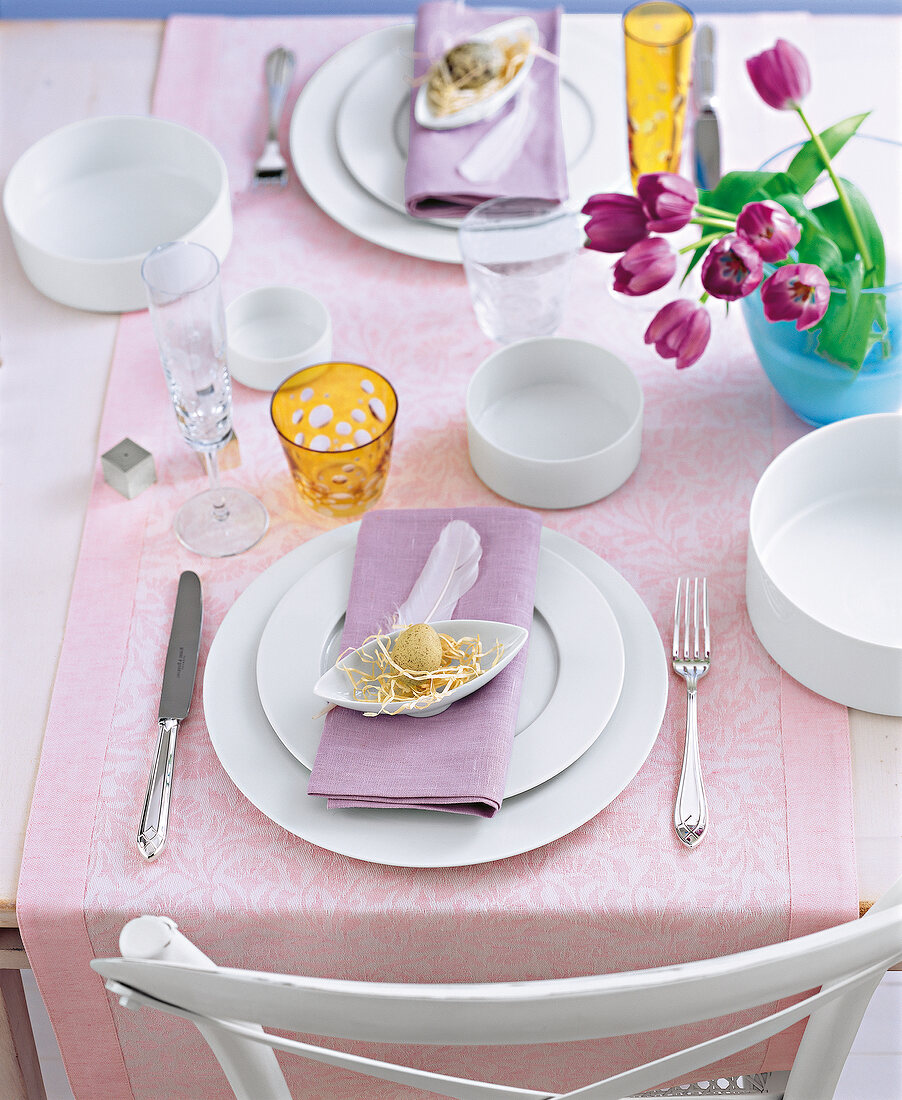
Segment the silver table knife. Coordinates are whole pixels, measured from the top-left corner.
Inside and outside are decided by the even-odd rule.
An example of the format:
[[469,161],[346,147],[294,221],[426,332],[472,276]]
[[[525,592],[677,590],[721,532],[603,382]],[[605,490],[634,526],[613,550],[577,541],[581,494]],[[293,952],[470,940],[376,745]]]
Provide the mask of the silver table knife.
[[148,860],[153,860],[161,852],[166,840],[176,739],[180,723],[187,715],[193,694],[202,624],[202,600],[200,579],[194,572],[186,571],[180,575],[176,602],[165,665],[159,711],[159,736],[156,753],[150,775],[137,840],[139,851]]
[[707,24],[703,24],[698,31],[695,48],[694,94],[696,113],[694,128],[694,145],[695,179],[699,187],[708,190],[713,189],[720,180],[720,146],[718,118],[715,109],[715,40],[713,28]]

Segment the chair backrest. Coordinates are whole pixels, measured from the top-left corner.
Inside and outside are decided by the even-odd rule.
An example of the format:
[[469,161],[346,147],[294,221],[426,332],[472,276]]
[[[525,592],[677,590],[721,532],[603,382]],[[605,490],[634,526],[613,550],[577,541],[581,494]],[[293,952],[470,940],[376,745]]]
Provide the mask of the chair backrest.
[[239,1100],[291,1100],[272,1050],[278,1049],[394,1082],[418,1086],[457,1100],[547,1098],[552,1094],[439,1075],[268,1035],[261,1027],[339,1038],[408,1044],[471,1045],[514,1045],[568,1041],[634,1034],[706,1020],[808,993],[801,1002],[768,1013],[756,1022],[564,1095],[586,1100],[613,1100],[691,1075],[695,1069],[733,1055],[810,1016],[786,1089],[784,1100],[830,1100],[869,999],[888,968],[902,960],[902,878],[862,919],[772,946],[693,963],[618,974],[552,980],[477,984],[408,984],[342,981],[217,967],[166,918],[145,916],[127,923],[119,939],[123,958],[99,959],[90,963],[126,1007],[149,1007],[194,1021],[210,1044]]

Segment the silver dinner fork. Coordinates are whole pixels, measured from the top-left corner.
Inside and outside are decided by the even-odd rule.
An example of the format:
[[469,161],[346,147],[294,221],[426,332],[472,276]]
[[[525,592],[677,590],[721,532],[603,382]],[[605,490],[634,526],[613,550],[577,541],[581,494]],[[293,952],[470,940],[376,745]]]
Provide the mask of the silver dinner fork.
[[673,671],[685,680],[687,689],[686,733],[682,767],[674,813],[674,825],[680,841],[689,848],[695,848],[704,837],[708,824],[708,810],[700,764],[697,721],[697,682],[708,672],[710,665],[710,635],[706,578],[688,578],[678,580],[675,600],[672,663]]
[[288,174],[288,166],[278,144],[278,126],[295,66],[295,54],[279,46],[269,53],[265,62],[265,74],[269,105],[269,123],[263,152],[254,165],[253,186],[268,185],[286,186]]

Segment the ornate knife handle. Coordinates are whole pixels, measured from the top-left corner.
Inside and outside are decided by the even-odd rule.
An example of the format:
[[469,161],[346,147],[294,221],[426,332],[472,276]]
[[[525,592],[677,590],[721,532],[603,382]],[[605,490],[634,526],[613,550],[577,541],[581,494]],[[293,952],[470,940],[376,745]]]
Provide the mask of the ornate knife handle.
[[173,767],[179,721],[172,718],[160,720],[157,748],[148,783],[137,839],[138,849],[147,861],[155,859],[165,844],[168,824]]

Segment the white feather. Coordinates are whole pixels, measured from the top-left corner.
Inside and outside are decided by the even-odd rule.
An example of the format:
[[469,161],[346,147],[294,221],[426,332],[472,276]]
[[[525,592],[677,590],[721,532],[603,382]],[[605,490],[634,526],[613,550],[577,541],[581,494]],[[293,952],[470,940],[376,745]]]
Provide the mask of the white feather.
[[470,589],[476,580],[482,551],[480,536],[472,526],[461,520],[453,520],[444,527],[409,595],[395,613],[395,626],[451,619],[455,607],[462,595]]

